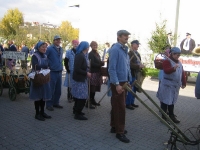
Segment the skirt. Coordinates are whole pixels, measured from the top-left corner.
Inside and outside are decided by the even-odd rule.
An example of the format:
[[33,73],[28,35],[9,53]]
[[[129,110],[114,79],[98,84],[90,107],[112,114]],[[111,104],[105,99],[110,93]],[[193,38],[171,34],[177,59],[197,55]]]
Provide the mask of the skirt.
[[100,73],[93,73],[91,74],[90,83],[90,91],[93,92],[100,92],[101,86],[103,82],[102,77]]
[[86,79],[85,82],[78,82],[73,80],[71,83],[71,92],[72,96],[78,99],[87,99],[88,97],[88,82]]
[[43,101],[46,101],[51,100],[52,96],[51,88],[50,86],[50,82],[47,83],[42,85],[42,86],[37,87],[33,86],[33,84],[31,80],[30,88],[29,99],[33,101],[37,101],[43,99]]
[[71,83],[73,82],[72,76],[72,72],[71,74],[72,70],[69,75],[66,71],[66,74],[63,86],[68,87],[72,88],[71,87]]

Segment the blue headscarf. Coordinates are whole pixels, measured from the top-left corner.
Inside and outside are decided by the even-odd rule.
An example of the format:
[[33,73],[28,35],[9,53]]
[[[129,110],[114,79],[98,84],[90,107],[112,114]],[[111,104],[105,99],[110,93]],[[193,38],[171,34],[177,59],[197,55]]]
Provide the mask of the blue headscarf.
[[45,43],[46,42],[40,41],[35,45],[34,49],[39,51],[39,47]]
[[82,41],[76,49],[76,54],[78,54],[82,52],[82,51],[87,49],[88,47],[89,49],[89,43],[85,41]]
[[172,53],[181,53],[181,51],[178,47],[174,47],[169,51]]

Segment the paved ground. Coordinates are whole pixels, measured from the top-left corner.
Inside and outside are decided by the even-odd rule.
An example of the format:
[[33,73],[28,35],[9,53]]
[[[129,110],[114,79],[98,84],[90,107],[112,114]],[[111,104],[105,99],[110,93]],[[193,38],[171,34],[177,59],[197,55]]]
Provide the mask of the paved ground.
[[[66,98],[67,94],[67,89],[63,86],[63,93],[61,99],[61,104],[65,108],[61,110],[57,109],[53,112],[45,111],[54,118],[42,122],[34,119],[35,112],[33,102],[29,101],[28,96],[22,93],[17,96],[17,101],[10,101],[8,97],[8,89],[4,90],[3,94],[0,98],[0,150],[7,150],[5,149],[14,150],[38,150],[42,149],[47,150],[72,150],[76,149],[87,150],[103,150],[107,149],[112,150],[162,150],[166,148],[166,146],[162,144],[167,141],[169,137],[168,129],[154,116],[143,106],[137,101],[135,102],[141,106],[134,110],[127,110],[126,117],[126,128],[128,131],[127,137],[130,138],[131,142],[127,144],[120,142],[115,138],[115,134],[109,133],[110,129],[109,123],[110,117],[110,98],[106,96],[98,109],[89,111],[85,108],[84,111],[89,119],[88,121],[78,121],[73,118],[72,109],[73,103],[68,103]],[[180,94],[178,102],[175,107],[176,114],[181,121],[182,122],[178,125],[183,131],[190,127],[197,126],[200,124],[199,111],[200,113],[200,101],[194,97],[194,84],[189,84],[184,90],[180,89]],[[155,99],[157,103],[159,103],[155,97],[158,84],[157,80],[147,78],[144,82],[143,87],[147,93]],[[108,88],[104,84],[102,87],[102,92],[96,95],[96,99],[99,100]],[[147,99],[144,95],[139,94],[146,103],[158,112]],[[197,148],[189,146],[188,150],[198,149]],[[182,144],[177,144],[179,148],[183,149]]]

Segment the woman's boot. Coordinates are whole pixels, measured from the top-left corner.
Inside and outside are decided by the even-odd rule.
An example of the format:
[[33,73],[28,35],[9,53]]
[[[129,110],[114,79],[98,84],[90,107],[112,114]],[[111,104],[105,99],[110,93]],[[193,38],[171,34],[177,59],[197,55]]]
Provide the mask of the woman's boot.
[[171,120],[175,123],[180,123],[180,119],[179,121],[174,114],[174,105],[168,105],[169,116]]

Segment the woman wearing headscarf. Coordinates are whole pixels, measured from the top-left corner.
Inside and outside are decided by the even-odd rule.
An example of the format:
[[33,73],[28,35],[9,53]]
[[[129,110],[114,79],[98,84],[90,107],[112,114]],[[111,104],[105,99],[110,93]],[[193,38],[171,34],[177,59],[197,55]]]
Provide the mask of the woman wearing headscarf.
[[[44,112],[45,102],[51,99],[51,93],[50,82],[47,83],[40,86],[34,86],[33,82],[31,81],[29,98],[34,101],[36,113],[35,115],[35,119],[42,121],[44,121],[46,117],[46,119],[50,119],[51,117]],[[41,41],[36,44],[35,49],[36,50],[32,57],[31,61],[32,65],[32,70],[35,71],[39,71],[42,69],[47,69],[48,67],[48,60],[46,55],[45,55],[47,47],[47,44],[44,42]]]
[[[103,60],[102,62],[101,59],[101,58],[97,50],[98,46],[97,42],[93,41],[90,44],[91,49],[92,49],[90,53],[89,52],[90,68],[91,75],[90,82],[90,100],[92,105],[100,106],[99,105],[101,104],[98,104],[95,100],[95,92],[100,92],[101,86],[102,82],[103,84],[101,73],[101,66],[105,65],[104,64]],[[92,106],[89,107],[92,108]],[[87,104],[86,106],[88,106]]]
[[[176,117],[174,114],[174,106],[177,101],[180,88],[185,88],[186,86],[186,79],[182,64],[181,63],[178,59],[179,59],[181,51],[178,47],[173,47],[170,52],[170,57],[169,55],[170,60],[168,59],[164,60],[163,65],[163,77],[161,81],[160,86],[158,90],[157,95],[158,98],[161,102],[161,106],[162,110],[166,113],[168,109],[169,115],[169,116],[174,123],[180,123],[180,122]],[[163,114],[162,117],[162,118],[166,120],[166,119]]]
[[79,45],[76,50],[76,53],[74,61],[74,66],[72,86],[71,92],[75,102],[74,104],[73,111],[75,115],[74,119],[81,120],[87,120],[87,119],[82,111],[85,105],[86,101],[86,100],[88,97],[88,82],[87,78],[89,78],[91,77],[91,73],[89,73],[88,66],[88,60],[87,56],[89,48],[89,43],[84,41],[82,41]]
[[73,102],[73,98],[71,94],[71,87],[72,77],[74,65],[74,60],[76,52],[76,47],[78,46],[79,42],[78,40],[73,40],[72,43],[73,48],[72,46],[72,48],[66,51],[66,55],[64,60],[64,64],[66,69],[66,75],[64,83],[65,88],[66,87],[68,87],[68,95],[67,93],[68,101],[69,103]]

